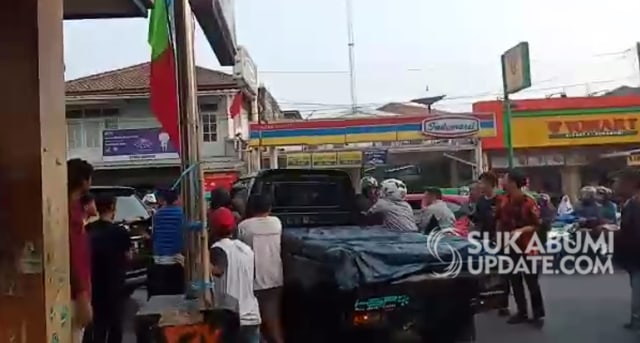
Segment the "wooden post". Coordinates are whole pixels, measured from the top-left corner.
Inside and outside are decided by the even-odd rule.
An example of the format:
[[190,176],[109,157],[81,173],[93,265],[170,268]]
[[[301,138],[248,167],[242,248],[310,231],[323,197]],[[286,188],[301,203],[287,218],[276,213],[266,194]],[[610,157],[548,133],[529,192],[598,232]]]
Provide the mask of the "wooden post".
[[7,8],[0,12],[0,73],[3,77],[0,86],[0,183],[0,318],[0,342],[31,343],[71,343],[71,322],[69,286],[68,219],[66,179],[66,135],[64,93],[63,34],[63,0],[21,0],[6,3]]

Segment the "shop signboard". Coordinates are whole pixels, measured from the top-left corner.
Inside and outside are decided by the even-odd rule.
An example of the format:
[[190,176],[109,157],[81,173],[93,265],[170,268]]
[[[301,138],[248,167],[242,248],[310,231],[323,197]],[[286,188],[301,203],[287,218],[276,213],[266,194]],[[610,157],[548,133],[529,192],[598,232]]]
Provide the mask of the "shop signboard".
[[363,155],[362,151],[341,151],[337,153],[337,165],[340,167],[358,167],[362,166],[363,159]]
[[522,42],[508,50],[501,56],[502,74],[504,89],[506,94],[512,94],[531,86],[530,62],[529,55],[529,46],[528,42]]
[[472,116],[460,115],[449,115],[445,116],[437,116],[426,119],[422,122],[422,131],[423,135],[433,138],[448,138],[450,139],[467,137],[477,135],[480,129],[480,122],[478,118]]
[[385,165],[387,162],[387,156],[388,152],[384,149],[372,149],[370,150],[365,150],[363,153],[363,164],[367,166],[374,166]]
[[513,144],[515,148],[562,146],[591,145],[598,145],[622,143],[635,143],[640,139],[638,118],[640,118],[640,114],[627,114],[591,115],[573,115],[542,117],[516,117],[512,119]]
[[242,46],[238,46],[237,52],[235,60],[235,64],[233,70],[233,76],[238,82],[249,90],[252,94],[257,95],[258,93],[258,77],[257,68],[255,64],[248,53],[247,49]]
[[313,168],[324,168],[331,167],[335,168],[337,165],[337,152],[314,152],[312,155],[312,162]]
[[205,192],[210,192],[217,188],[222,188],[230,190],[234,182],[238,179],[238,175],[235,173],[205,173],[204,178],[203,187]]
[[287,163],[287,168],[311,168],[311,163],[312,159],[310,153],[290,153],[286,155]]
[[171,141],[169,135],[160,128],[144,128],[140,129],[130,129],[104,130],[102,136],[102,157],[103,161],[129,161],[144,160],[173,159],[179,157],[177,151]]

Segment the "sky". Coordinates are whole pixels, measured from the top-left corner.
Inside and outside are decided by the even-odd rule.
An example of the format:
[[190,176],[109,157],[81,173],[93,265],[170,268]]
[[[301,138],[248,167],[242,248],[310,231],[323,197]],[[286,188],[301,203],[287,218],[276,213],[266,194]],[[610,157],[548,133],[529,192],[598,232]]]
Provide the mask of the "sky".
[[[470,111],[473,101],[497,99],[501,92],[500,54],[521,41],[529,41],[531,57],[532,87],[513,98],[545,97],[560,92],[573,96],[583,96],[590,92],[612,89],[623,84],[634,86],[640,85],[640,69],[634,45],[640,39],[640,27],[637,20],[640,2],[636,0],[458,0],[441,1],[420,0],[351,0],[353,5],[354,47],[357,103],[364,111],[389,102],[404,102],[414,98],[445,94],[446,98],[435,106],[447,110]],[[346,0],[235,0],[237,43],[246,47],[258,67],[260,82],[265,84],[284,109],[297,109],[322,116],[326,113],[347,112],[350,107],[347,19]],[[71,79],[147,61],[151,55],[147,42],[147,19],[65,21],[65,50],[66,78]],[[197,27],[195,47],[196,62],[199,66],[230,71],[220,67],[201,30]]]

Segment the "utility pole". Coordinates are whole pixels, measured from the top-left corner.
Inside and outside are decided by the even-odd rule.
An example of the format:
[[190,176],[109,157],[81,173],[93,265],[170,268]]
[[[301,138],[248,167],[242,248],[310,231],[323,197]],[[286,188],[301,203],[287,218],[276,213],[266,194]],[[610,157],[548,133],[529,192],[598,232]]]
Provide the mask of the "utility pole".
[[[187,223],[204,223],[205,214],[204,205],[204,194],[202,186],[203,175],[200,165],[201,130],[197,93],[195,70],[194,45],[194,25],[192,13],[188,0],[174,0],[175,26],[175,42],[176,48],[179,109],[180,147],[181,169],[185,171],[190,170],[191,172],[181,186],[183,204]],[[186,230],[186,253],[185,257],[186,295],[188,299],[198,299],[204,304],[209,304],[208,293],[203,289],[209,280],[207,237],[205,230]]]
[[351,113],[353,114],[357,113],[357,97],[355,67],[355,44],[354,39],[353,16],[353,11],[352,0],[346,0],[347,21],[348,39],[349,61],[350,88],[351,104]]

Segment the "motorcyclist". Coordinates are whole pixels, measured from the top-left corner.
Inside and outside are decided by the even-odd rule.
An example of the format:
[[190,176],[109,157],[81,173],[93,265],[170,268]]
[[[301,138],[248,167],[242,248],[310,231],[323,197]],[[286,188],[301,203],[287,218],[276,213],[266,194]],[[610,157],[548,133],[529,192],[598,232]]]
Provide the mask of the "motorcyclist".
[[365,176],[360,181],[359,187],[360,191],[356,199],[356,205],[358,210],[362,215],[360,221],[362,225],[382,225],[383,221],[383,216],[381,213],[371,214],[366,214],[369,209],[376,203],[379,197],[379,184],[376,178],[369,176]]
[[592,227],[600,225],[604,223],[602,216],[602,210],[600,205],[597,201],[597,191],[595,187],[591,186],[585,186],[580,191],[579,203],[574,212],[575,216],[587,227]]
[[617,206],[612,200],[613,193],[611,189],[603,186],[598,186],[596,189],[596,199],[601,207],[602,217],[607,224],[615,224],[617,221]]
[[392,231],[417,232],[418,228],[415,222],[415,218],[412,207],[405,200],[407,193],[406,185],[401,180],[393,179],[386,179],[380,185],[379,199],[365,212],[367,217],[374,215],[381,215],[383,226]]
[[377,200],[379,195],[379,184],[376,178],[369,176],[364,176],[360,181],[359,185],[360,193],[357,198],[358,209],[363,212],[368,210]]

